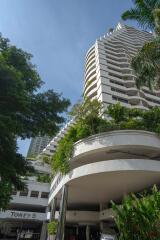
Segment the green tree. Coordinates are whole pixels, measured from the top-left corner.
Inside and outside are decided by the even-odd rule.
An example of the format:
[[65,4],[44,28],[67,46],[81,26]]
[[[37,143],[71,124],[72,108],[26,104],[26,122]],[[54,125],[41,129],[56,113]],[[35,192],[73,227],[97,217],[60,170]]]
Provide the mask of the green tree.
[[125,20],[134,20],[138,22],[139,26],[145,29],[155,30],[155,15],[154,17],[155,11],[156,9],[160,8],[160,1],[158,0],[133,0],[134,7],[133,7],[129,10],[125,11],[122,15],[122,19]]
[[59,94],[51,90],[41,93],[40,89],[43,83],[38,74],[35,65],[31,64],[32,55],[25,52],[23,50],[11,45],[8,39],[4,38],[0,35],[0,183],[2,186],[0,193],[0,208],[4,209],[9,201],[11,193],[14,188],[18,190],[24,188],[24,184],[21,180],[21,176],[23,176],[29,171],[33,170],[21,154],[17,153],[17,148],[16,139],[19,137],[23,139],[33,137],[39,134],[43,135],[47,134],[53,136],[65,120],[62,114],[66,110],[70,103],[69,100],[65,99]]
[[70,168],[69,163],[69,159],[71,158],[73,151],[73,146],[75,142],[81,139],[86,137],[100,132],[107,128],[107,124],[105,120],[101,117],[100,113],[102,109],[101,103],[96,100],[90,101],[92,100],[86,99],[83,103],[79,103],[74,106],[70,114],[75,120],[75,125],[71,126],[64,138],[60,140],[55,154],[53,155],[52,162],[52,168],[54,172],[60,171],[62,174],[66,174],[69,170]]
[[88,99],[86,104],[85,102],[76,106],[72,112],[72,114],[75,118],[76,122],[68,131],[65,135],[59,142],[58,146],[55,153],[52,158],[51,161],[52,168],[54,173],[59,171],[63,174],[67,174],[70,169],[69,161],[72,156],[74,148],[74,143],[78,141],[89,136],[103,132],[106,132],[114,130],[144,130],[154,132],[160,135],[160,121],[159,123],[160,115],[160,107],[154,107],[148,111],[144,111],[139,109],[129,109],[125,107],[120,105],[120,103],[114,104],[115,105],[110,105],[104,113],[106,114],[107,118],[100,114],[102,108],[101,104],[97,100],[91,101]]
[[121,105],[119,102],[118,103],[113,105],[109,105],[106,111],[106,113],[110,118],[111,116],[112,121],[116,124],[118,124],[122,122],[123,121],[127,120],[129,110],[126,107],[122,106]]
[[155,88],[159,89],[160,87],[160,37],[157,37],[151,42],[145,44],[139,52],[132,60],[132,66],[136,73],[137,78],[136,79],[136,84],[138,88],[145,86],[149,87],[151,89]]
[[149,29],[154,31],[155,33],[155,38],[151,41],[150,42],[145,44],[136,56],[132,59],[132,63],[131,64],[136,73],[137,77],[136,82],[138,88],[145,85],[151,89],[154,88],[159,88],[160,86],[160,1],[158,0],[136,0],[134,1],[133,1],[135,7],[127,11],[122,14],[122,19],[125,20],[131,19],[132,20],[136,20],[143,29]]
[[160,219],[160,193],[157,189],[156,186],[154,186],[150,195],[145,194],[147,193],[139,194],[138,198],[135,194],[132,194],[126,197],[123,201],[121,206],[119,206],[114,203],[112,203],[112,207],[115,214],[115,221],[120,233],[119,240],[159,240],[160,238],[160,231],[159,227]]

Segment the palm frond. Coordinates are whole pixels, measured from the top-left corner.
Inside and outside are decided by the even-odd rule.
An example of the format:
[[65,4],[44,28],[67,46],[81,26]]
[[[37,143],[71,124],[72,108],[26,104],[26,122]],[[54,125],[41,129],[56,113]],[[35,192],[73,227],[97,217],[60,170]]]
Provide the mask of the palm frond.
[[146,30],[146,29],[150,29],[152,30],[155,28],[154,15],[153,13],[156,8],[160,8],[160,0],[134,0],[133,2],[135,6],[135,7],[128,10],[122,14],[122,19],[125,20],[134,20],[138,22],[139,26]]
[[133,58],[131,63],[132,67],[135,71],[137,77],[136,82],[138,88],[139,88],[144,85],[148,86],[151,89],[156,86],[160,86],[160,79],[159,75],[160,71],[160,40],[159,38],[155,38],[152,42],[146,43],[143,48],[139,51],[138,55]]

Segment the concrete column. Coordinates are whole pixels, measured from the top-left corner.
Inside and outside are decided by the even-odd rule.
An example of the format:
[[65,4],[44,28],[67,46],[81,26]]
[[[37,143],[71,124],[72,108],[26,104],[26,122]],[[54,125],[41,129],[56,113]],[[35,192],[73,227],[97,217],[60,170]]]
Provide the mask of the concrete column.
[[90,226],[88,224],[86,227],[86,240],[90,240]]
[[102,233],[104,228],[104,224],[101,220],[100,225],[100,232]]
[[55,219],[55,215],[57,204],[57,198],[53,198],[52,203],[51,201],[51,206],[50,217],[50,221],[56,220]]
[[[40,240],[46,240],[48,236],[47,226],[48,222],[47,221],[43,221],[41,232],[40,236]],[[49,211],[49,207],[47,206],[45,211],[46,213],[46,215]]]
[[40,238],[40,240],[46,240],[47,238],[47,223],[48,222],[44,221],[42,227]]
[[79,230],[79,226],[76,226],[76,236],[78,240]]
[[62,191],[62,196],[60,206],[60,213],[58,227],[56,238],[56,240],[64,240],[65,225],[66,217],[67,204],[68,194],[68,186],[66,185],[64,185]]
[[[109,208],[109,204],[107,203],[100,203],[100,211],[102,211]],[[105,227],[103,220],[102,222],[101,220],[99,224],[100,230],[101,234],[102,233]]]

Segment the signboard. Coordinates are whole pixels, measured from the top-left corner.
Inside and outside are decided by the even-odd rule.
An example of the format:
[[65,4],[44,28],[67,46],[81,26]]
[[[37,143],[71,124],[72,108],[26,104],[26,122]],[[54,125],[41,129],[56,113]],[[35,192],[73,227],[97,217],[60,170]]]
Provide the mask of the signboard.
[[21,219],[32,220],[36,220],[43,221],[47,219],[46,213],[29,212],[22,211],[20,211],[8,210],[4,212],[0,212],[0,219]]

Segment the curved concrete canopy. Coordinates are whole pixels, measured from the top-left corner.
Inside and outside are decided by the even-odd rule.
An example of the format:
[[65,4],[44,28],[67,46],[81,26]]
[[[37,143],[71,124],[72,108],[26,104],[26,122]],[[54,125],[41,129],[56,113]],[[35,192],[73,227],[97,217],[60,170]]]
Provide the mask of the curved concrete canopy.
[[133,130],[121,130],[119,131],[113,131],[105,133],[97,134],[81,140],[74,145],[74,153],[73,157],[70,161],[71,169],[78,167],[82,165],[99,161],[115,159],[122,158],[120,159],[139,158],[143,159],[148,158],[155,158],[160,157],[160,138],[154,133],[149,132],[145,131]]
[[156,184],[160,183],[160,161],[151,160],[143,159],[120,159],[116,160],[104,161],[85,165],[72,170],[69,174],[64,177],[49,198],[49,203],[54,196],[58,196],[60,192],[63,185],[65,184],[69,185],[69,205],[80,204],[97,204],[105,202],[109,202],[111,199],[114,200],[121,198],[124,195],[130,192],[134,192],[142,190],[156,183]]

